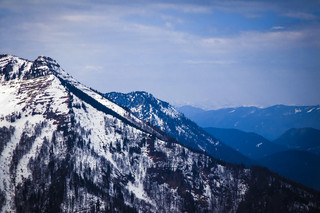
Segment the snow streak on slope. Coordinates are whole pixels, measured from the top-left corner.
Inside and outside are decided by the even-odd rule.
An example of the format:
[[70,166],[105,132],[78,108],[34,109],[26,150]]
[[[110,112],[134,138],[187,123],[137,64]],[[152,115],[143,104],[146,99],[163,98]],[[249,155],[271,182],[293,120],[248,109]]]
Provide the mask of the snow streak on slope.
[[[99,94],[80,84],[63,71],[55,61],[47,57],[40,57],[32,63],[9,55],[0,55],[1,94],[5,94],[1,101],[2,106],[11,105],[0,112],[0,210],[18,212],[185,212],[234,212],[248,209],[251,203],[263,209],[263,200],[266,196],[271,204],[276,203],[272,198],[275,186],[288,205],[284,209],[320,210],[319,197],[314,191],[295,186],[284,179],[258,169],[246,169],[242,167],[221,162],[201,153],[192,151],[178,144],[166,140],[168,137],[144,123],[122,108],[104,98]],[[250,187],[254,183],[262,186],[263,196],[253,196],[255,187]],[[299,201],[294,200],[298,195]]]

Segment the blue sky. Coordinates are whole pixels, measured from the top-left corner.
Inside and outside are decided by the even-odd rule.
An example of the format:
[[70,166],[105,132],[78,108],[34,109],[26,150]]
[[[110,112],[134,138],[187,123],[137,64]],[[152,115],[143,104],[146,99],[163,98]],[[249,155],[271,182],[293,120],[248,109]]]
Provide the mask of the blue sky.
[[301,105],[311,105],[320,104],[320,0],[298,1],[272,1],[138,1],[78,0],[64,1],[60,0],[52,1],[28,0],[24,1],[12,0],[0,0],[0,53],[8,53],[32,60],[42,54],[56,59],[64,69],[81,82],[102,92],[118,91],[127,92],[138,90],[148,91],[157,97],[176,105],[188,104],[209,109],[244,105],[267,106],[278,104]]

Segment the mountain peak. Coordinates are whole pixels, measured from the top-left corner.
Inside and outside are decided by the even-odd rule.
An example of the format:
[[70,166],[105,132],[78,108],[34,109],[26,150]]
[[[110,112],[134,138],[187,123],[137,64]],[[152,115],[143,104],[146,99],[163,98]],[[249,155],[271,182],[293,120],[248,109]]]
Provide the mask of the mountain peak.
[[[128,108],[134,113],[139,112],[139,108],[141,108],[144,112],[145,114],[148,110],[148,116],[152,116],[150,115],[153,114],[153,111],[157,113],[157,112],[162,113],[168,115],[173,118],[176,118],[182,115],[173,107],[168,103],[164,101],[160,100],[156,98],[150,93],[143,91],[132,91],[134,92],[127,93],[111,92],[106,94],[105,96],[110,99],[114,101],[120,105]],[[160,125],[153,124],[153,125],[158,126]]]
[[52,74],[60,68],[60,65],[53,59],[49,57],[43,56],[39,56],[36,60],[32,62],[28,60],[24,59],[8,54],[0,55],[0,72],[1,80],[4,81],[30,79]]
[[25,60],[9,54],[2,54],[4,55],[0,55],[0,77],[1,81],[8,81],[16,79],[23,79],[24,77],[31,68],[32,62]]
[[20,80],[24,80],[36,78],[44,76],[53,75],[60,79],[67,81],[73,84],[80,84],[76,80],[71,77],[68,73],[63,70],[57,62],[57,61],[50,57],[44,56],[39,56],[33,61],[26,60],[13,55],[7,54],[2,54],[0,57],[0,80],[3,81]]
[[52,74],[58,69],[60,68],[60,65],[53,59],[49,57],[43,56],[39,56],[33,63],[29,72],[27,72],[26,78],[28,79],[42,76]]
[[57,62],[57,61],[49,57],[45,56],[39,56],[34,62],[34,64],[41,65],[41,66],[45,66],[52,70],[57,70],[55,69],[60,68],[60,66]]
[[133,100],[139,99],[137,100],[140,101],[140,104],[144,104],[142,103],[147,100],[149,101],[153,100],[153,101],[157,99],[152,95],[152,94],[145,91],[134,91],[127,93],[113,92],[107,93],[111,95],[111,96],[118,97],[125,97],[123,96],[129,97]]
[[133,91],[128,94],[136,94],[140,95],[149,96],[151,95],[152,97],[152,94],[145,91]]

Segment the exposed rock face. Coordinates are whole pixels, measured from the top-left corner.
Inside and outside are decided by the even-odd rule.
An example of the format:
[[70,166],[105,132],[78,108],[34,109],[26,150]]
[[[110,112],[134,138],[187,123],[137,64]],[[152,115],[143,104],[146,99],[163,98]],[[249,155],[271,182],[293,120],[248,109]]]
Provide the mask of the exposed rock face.
[[33,62],[9,55],[0,55],[0,208],[1,212],[86,212],[249,212],[269,212],[279,211],[305,212],[320,211],[320,198],[319,193],[289,181],[261,168],[247,168],[222,162],[202,153],[186,148],[158,130],[146,124],[124,109],[76,81],[61,69],[53,59],[46,57],[39,57]]

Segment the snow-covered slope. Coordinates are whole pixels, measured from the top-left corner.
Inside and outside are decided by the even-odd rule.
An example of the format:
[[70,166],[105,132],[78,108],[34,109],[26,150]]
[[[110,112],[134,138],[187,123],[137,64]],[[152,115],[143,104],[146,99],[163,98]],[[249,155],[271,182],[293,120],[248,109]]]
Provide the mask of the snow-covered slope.
[[33,62],[9,55],[0,55],[0,212],[237,212],[245,212],[249,210],[306,212],[307,211],[320,211],[320,198],[319,193],[289,181],[261,168],[247,168],[222,162],[202,153],[191,150],[171,140],[168,136],[146,124],[124,109],[76,81],[59,67],[53,59],[46,57],[39,57]]
[[127,108],[139,118],[147,122],[163,131],[180,142],[184,145],[197,150],[207,153],[213,157],[229,162],[248,165],[255,164],[251,160],[213,137],[187,118],[168,103],[158,99],[149,93],[140,91],[127,93],[127,94],[115,92],[106,93],[105,96],[109,99],[122,106]]

